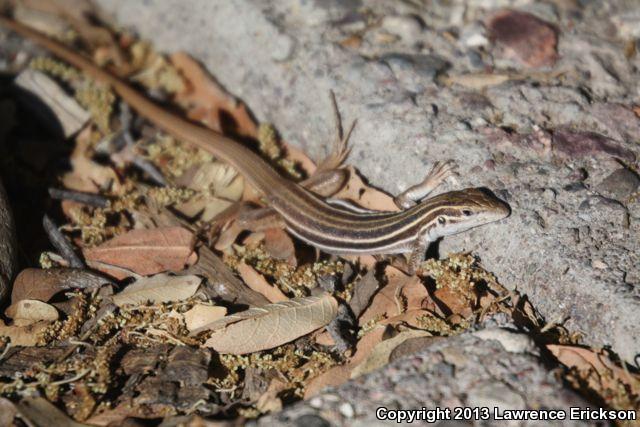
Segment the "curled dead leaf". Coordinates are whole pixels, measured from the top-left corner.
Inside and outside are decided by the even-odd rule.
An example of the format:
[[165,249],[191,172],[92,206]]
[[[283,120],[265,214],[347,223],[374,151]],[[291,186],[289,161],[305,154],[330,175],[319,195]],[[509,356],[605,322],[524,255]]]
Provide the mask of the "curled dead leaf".
[[420,280],[419,276],[407,276],[399,270],[393,267],[389,266],[384,270],[388,281],[374,296],[370,304],[362,314],[359,320],[359,324],[363,325],[375,318],[384,318],[389,319],[400,315],[406,312],[430,307],[432,302],[427,290]]
[[284,301],[289,299],[280,289],[268,283],[265,278],[252,267],[243,262],[240,262],[237,267],[238,272],[245,283],[253,290],[263,295],[272,303]]
[[636,396],[640,396],[640,375],[631,373],[621,367],[616,365],[604,352],[576,346],[550,344],[546,346],[552,354],[563,364],[569,368],[575,369],[580,377],[586,381],[590,388],[604,395],[620,393],[620,385],[625,385],[628,389],[628,393]]
[[316,297],[296,298],[258,308],[254,308],[222,318],[200,329],[214,331],[204,345],[221,353],[232,354],[245,354],[275,347],[284,344],[309,333],[328,324],[337,315],[338,305],[336,299],[328,294]]
[[327,387],[337,386],[349,380],[353,369],[363,361],[371,352],[376,345],[383,340],[386,329],[385,327],[376,327],[361,338],[357,343],[355,352],[352,357],[348,360],[346,364],[336,366],[328,370],[311,380],[306,386],[305,391],[304,398],[308,399],[319,393],[323,389]]

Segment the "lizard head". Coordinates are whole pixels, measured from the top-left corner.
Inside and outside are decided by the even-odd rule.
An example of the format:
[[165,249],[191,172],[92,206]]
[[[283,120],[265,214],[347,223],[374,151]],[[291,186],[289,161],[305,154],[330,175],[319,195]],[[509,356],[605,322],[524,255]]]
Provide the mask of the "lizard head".
[[426,202],[432,205],[432,215],[430,220],[429,239],[434,240],[440,237],[456,234],[485,224],[500,220],[509,216],[511,212],[509,205],[498,198],[488,190],[483,188],[469,188],[462,190],[449,192],[433,197]]

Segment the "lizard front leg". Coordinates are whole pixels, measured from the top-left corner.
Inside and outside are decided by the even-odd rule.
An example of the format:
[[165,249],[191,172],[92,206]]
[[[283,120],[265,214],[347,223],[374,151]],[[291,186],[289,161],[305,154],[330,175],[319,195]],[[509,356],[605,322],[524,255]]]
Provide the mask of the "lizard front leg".
[[409,188],[399,195],[394,198],[394,201],[399,208],[406,209],[411,207],[424,198],[447,179],[455,174],[456,165],[453,161],[449,160],[444,162],[436,162],[430,171],[422,182]]

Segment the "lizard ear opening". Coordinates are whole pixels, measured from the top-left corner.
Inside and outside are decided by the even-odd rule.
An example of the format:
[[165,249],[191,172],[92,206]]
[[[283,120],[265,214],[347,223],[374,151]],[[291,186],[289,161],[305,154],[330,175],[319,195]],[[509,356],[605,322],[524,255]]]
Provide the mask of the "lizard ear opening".
[[462,210],[462,214],[467,217],[472,215],[472,214],[471,210],[467,209],[463,209],[465,210]]

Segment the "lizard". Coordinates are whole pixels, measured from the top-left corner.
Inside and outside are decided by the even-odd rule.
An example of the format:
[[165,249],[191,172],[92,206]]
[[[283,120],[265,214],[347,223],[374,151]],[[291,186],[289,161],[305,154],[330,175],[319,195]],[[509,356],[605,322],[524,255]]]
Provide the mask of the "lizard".
[[[276,212],[279,220],[290,233],[319,250],[336,255],[371,255],[408,254],[408,273],[415,274],[429,244],[440,238],[458,233],[508,217],[511,211],[509,205],[484,188],[469,188],[443,193],[429,198],[425,197],[452,173],[449,163],[437,163],[423,182],[408,189],[394,199],[401,210],[392,212],[356,209],[330,202],[321,191],[313,191],[314,187],[321,188],[326,181],[336,180],[335,174],[321,174],[305,186],[283,176],[259,155],[246,146],[220,133],[187,120],[155,103],[129,84],[63,44],[5,16],[0,16],[0,24],[31,40],[56,56],[101,82],[108,85],[132,108],[161,129],[179,139],[206,151],[235,168],[262,196],[271,210]],[[346,153],[338,153],[338,157],[344,157]]]

